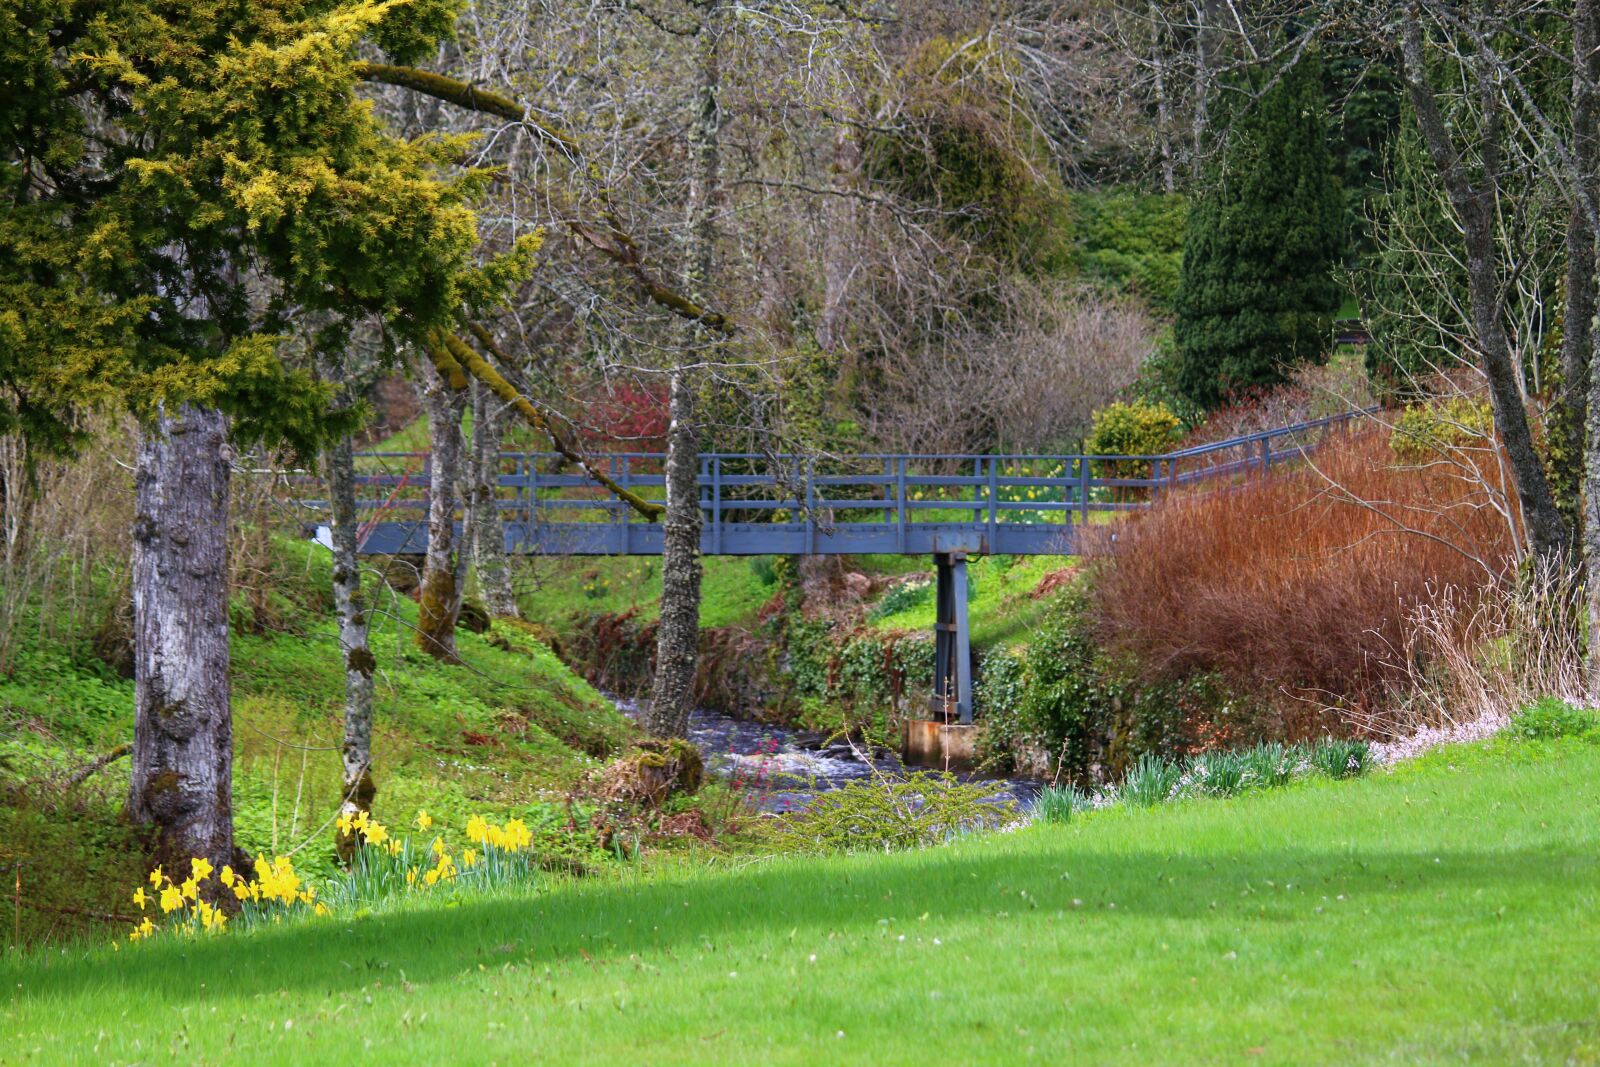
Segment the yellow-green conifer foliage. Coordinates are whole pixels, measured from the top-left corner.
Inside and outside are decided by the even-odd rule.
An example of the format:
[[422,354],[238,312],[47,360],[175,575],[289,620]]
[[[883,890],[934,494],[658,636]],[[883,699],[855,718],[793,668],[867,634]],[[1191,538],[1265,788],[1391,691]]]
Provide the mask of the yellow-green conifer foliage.
[[149,0],[0,0],[0,393],[0,430],[18,424],[49,445],[66,445],[75,408],[116,398],[144,416],[160,401],[216,405],[234,417],[235,433],[308,448],[335,426],[327,394],[306,369],[285,363],[283,337],[315,323],[314,345],[336,359],[355,320],[377,319],[389,344],[420,337],[484,303],[529,266],[533,240],[483,265],[472,206],[488,175],[457,168],[465,146],[462,137],[399,138],[386,130],[357,90],[356,53],[375,48],[402,62],[432,49],[457,17],[455,0],[160,2]]

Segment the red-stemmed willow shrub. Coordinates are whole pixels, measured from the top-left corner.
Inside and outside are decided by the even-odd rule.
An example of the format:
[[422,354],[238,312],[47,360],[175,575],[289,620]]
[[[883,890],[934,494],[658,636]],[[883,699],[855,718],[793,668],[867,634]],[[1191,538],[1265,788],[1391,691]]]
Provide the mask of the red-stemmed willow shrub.
[[1486,442],[1408,460],[1398,459],[1385,428],[1375,425],[1331,438],[1305,460],[1221,486],[1211,485],[1168,496],[1149,510],[1095,533],[1085,553],[1100,560],[1094,608],[1101,641],[1113,649],[1130,652],[1152,677],[1168,678],[1214,670],[1248,692],[1304,699],[1367,713],[1415,674],[1417,664],[1407,662],[1409,620],[1418,606],[1446,594],[1470,598],[1506,577],[1518,552],[1514,498],[1497,448]]

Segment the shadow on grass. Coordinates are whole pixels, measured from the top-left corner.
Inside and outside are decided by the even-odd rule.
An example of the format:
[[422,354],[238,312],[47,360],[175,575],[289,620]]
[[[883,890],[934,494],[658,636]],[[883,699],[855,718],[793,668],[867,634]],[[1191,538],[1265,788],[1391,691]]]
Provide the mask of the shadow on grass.
[[[1437,893],[1468,890],[1503,891],[1508,899],[1555,902],[1594,881],[1600,861],[1588,851],[1547,849],[1388,851],[1378,846],[1286,847],[1219,853],[1210,857],[1084,849],[1063,836],[1025,834],[984,848],[955,847],[893,857],[779,863],[680,880],[565,885],[520,897],[499,897],[349,921],[304,922],[250,936],[152,943],[114,958],[103,952],[0,964],[0,979],[13,1001],[116,996],[119,990],[160,993],[166,1000],[198,1002],[220,988],[237,997],[283,990],[334,995],[375,980],[426,983],[509,962],[554,966],[600,964],[635,954],[665,956],[748,935],[786,937],[792,930],[866,932],[884,917],[908,918],[926,912],[946,921],[1029,908],[1018,901],[1024,887],[1042,917],[1084,900],[1083,922],[1115,924],[1146,917],[1271,928],[1306,919],[1308,898],[1265,891],[1269,880],[1288,880],[1318,893],[1356,894],[1373,913],[1403,910],[1421,922],[1435,910]],[[1062,881],[1062,866],[1071,866],[1072,880]]]

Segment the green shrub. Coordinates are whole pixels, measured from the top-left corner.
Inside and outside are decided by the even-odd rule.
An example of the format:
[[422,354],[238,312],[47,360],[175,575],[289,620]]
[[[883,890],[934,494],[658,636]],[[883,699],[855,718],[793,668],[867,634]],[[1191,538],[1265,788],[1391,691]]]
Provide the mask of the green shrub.
[[1243,753],[1219,750],[1207,753],[1191,761],[1188,774],[1192,787],[1201,793],[1218,796],[1231,796],[1243,790],[1248,783],[1248,765]]
[[923,606],[931,602],[934,595],[934,584],[930,579],[905,581],[890,588],[870,610],[868,617],[870,621],[877,621],[907,610]]
[[1182,259],[1183,233],[1188,211],[1187,199],[1181,195],[1145,193],[1122,187],[1070,193],[1076,263],[1084,275],[1115,289],[1139,293],[1155,308],[1169,311],[1178,286]]
[[1059,824],[1068,822],[1075,813],[1092,807],[1091,798],[1085,793],[1071,786],[1049,786],[1042,791],[1037,800],[1034,815],[1036,821]]
[[1120,401],[1107,406],[1094,414],[1091,433],[1085,447],[1090,453],[1102,455],[1157,455],[1169,451],[1177,441],[1181,430],[1180,419],[1164,404],[1142,400]]
[[1248,785],[1269,788],[1284,785],[1292,778],[1299,766],[1306,761],[1307,754],[1301,746],[1287,746],[1278,742],[1266,742],[1244,750],[1240,754],[1245,769]]
[[1551,740],[1568,737],[1590,740],[1600,740],[1600,710],[1589,708],[1579,708],[1553,697],[1545,697],[1516,714],[1512,719],[1511,730],[1513,736],[1526,740]]
[[1310,751],[1309,762],[1312,767],[1335,779],[1361,776],[1370,766],[1370,745],[1362,740],[1327,738],[1318,742]]
[[960,833],[998,827],[1016,816],[1014,803],[991,801],[992,787],[979,783],[963,783],[948,773],[915,773],[901,780],[876,777],[821,794],[803,810],[772,821],[771,842],[780,850],[816,853],[886,851],[937,845]]
[[1154,753],[1144,753],[1135,763],[1124,780],[1120,795],[1131,805],[1143,807],[1156,806],[1174,797],[1178,791],[1184,776],[1183,769],[1179,764],[1169,761]]
[[1493,432],[1493,418],[1489,401],[1467,396],[1455,396],[1447,400],[1409,405],[1395,422],[1390,439],[1390,447],[1397,458],[1407,462],[1427,462],[1450,450],[1481,445],[1491,439]]
[[763,587],[770,587],[778,584],[780,578],[775,559],[782,557],[757,556],[750,559],[750,569],[752,574]]

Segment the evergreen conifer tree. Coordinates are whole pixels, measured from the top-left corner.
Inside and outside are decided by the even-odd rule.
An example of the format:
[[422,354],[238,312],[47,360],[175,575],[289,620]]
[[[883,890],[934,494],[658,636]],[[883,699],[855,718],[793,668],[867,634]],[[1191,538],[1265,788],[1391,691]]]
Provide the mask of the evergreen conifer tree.
[[1180,354],[1179,390],[1205,409],[1219,405],[1230,393],[1282,381],[1285,367],[1323,360],[1331,342],[1331,319],[1342,299],[1333,275],[1344,250],[1344,205],[1326,139],[1327,118],[1320,61],[1310,52],[1251,103],[1232,125],[1206,191],[1193,208],[1186,233],[1174,337]]

